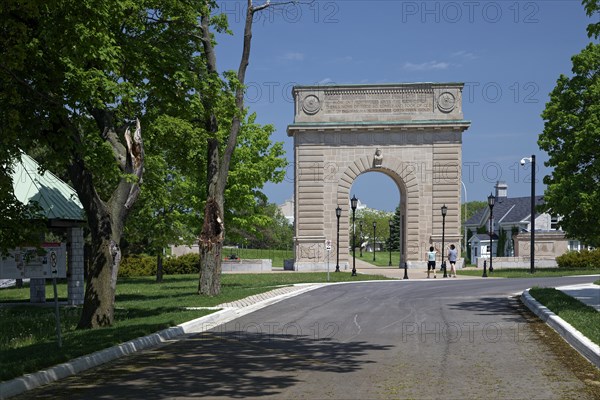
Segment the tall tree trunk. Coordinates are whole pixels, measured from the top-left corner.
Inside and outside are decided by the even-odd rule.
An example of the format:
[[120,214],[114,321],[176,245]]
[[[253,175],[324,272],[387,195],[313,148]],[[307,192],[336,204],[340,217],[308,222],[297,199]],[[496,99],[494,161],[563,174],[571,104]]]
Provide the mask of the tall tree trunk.
[[[252,0],[248,0],[244,32],[243,48],[237,75],[239,85],[236,90],[235,97],[236,108],[222,159],[219,155],[218,123],[214,106],[214,99],[208,94],[203,94],[202,100],[205,112],[204,118],[206,131],[212,136],[208,143],[208,185],[207,202],[205,207],[203,227],[199,242],[201,267],[198,290],[199,294],[214,296],[220,293],[221,285],[220,281],[222,262],[222,250],[225,230],[224,221],[224,194],[232,155],[237,143],[237,139],[241,124],[241,117],[244,111],[244,92],[245,76],[250,56],[252,33],[252,26],[254,13],[269,6],[269,2],[257,7],[253,6]],[[201,19],[203,36],[202,41],[205,54],[208,73],[213,75],[218,79],[216,59],[210,27],[210,8]]]
[[203,226],[199,241],[201,267],[198,290],[198,293],[210,296],[218,295],[220,292],[221,258],[224,235],[223,206],[223,199],[220,190],[221,184],[224,188],[224,183],[220,183],[220,179],[219,169],[220,165],[219,150],[219,141],[216,139],[210,139],[208,149],[208,159],[207,178],[209,183],[207,201],[205,206]]
[[[115,294],[117,279],[121,258],[121,252],[119,245],[126,218],[134,203],[138,199],[143,170],[144,153],[139,120],[133,138],[128,128],[125,132],[125,145],[121,144],[117,135],[104,112],[98,112],[94,116],[103,130],[103,135],[113,148],[116,162],[124,173],[136,176],[137,182],[122,178],[108,202],[103,201],[95,189],[91,172],[87,169],[82,156],[75,149],[72,155],[74,160],[68,169],[71,179],[85,210],[92,235],[92,258],[87,274],[83,309],[77,329],[95,328],[112,325],[114,319]],[[73,129],[72,133],[81,146],[81,137],[77,131]]]
[[121,252],[117,244],[117,240],[109,235],[93,235],[97,237],[92,239],[93,256],[91,264],[87,275],[83,309],[81,317],[78,325],[78,329],[83,329],[110,326],[114,320],[114,308],[116,287],[118,270],[121,258]]
[[198,287],[199,294],[203,294],[212,296],[220,294],[221,278],[221,273],[222,251],[224,232],[224,226],[222,218],[222,212],[220,211],[218,201],[213,198],[208,198],[205,209],[203,231],[200,238],[200,246],[201,268],[199,288]]

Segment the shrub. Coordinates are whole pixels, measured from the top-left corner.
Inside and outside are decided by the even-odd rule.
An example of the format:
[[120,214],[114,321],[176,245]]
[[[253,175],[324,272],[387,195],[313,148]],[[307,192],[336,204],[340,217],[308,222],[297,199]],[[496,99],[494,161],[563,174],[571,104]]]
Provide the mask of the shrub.
[[189,253],[181,256],[168,259],[163,263],[163,269],[165,274],[173,275],[178,274],[195,274],[199,273],[200,269],[200,258],[199,254]]
[[600,249],[595,249],[590,251],[589,250],[573,251],[568,252],[556,258],[559,268],[572,269],[600,269]]
[[143,255],[131,255],[122,259],[119,269],[118,273],[118,277],[152,276],[156,273],[156,258],[151,256]]

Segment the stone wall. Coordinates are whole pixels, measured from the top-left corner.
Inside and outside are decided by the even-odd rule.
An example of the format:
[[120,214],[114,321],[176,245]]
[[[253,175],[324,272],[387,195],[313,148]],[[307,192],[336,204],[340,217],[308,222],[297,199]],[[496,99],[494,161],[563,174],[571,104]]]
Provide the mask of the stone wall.
[[[530,257],[494,257],[492,263],[494,269],[530,269]],[[558,267],[557,263],[555,259],[538,259],[536,256],[535,264],[535,268],[556,268]],[[488,262],[487,263],[487,267],[489,267],[489,258],[484,258],[478,257],[477,268],[483,268],[484,261]]]
[[268,273],[272,272],[272,259],[239,259],[237,260],[224,260],[222,263],[222,272],[243,273]]
[[83,228],[77,227],[79,228],[68,228],[68,267],[67,271],[68,287],[68,305],[81,305],[84,301],[84,247]]
[[[554,259],[568,251],[568,240],[562,231],[536,232],[535,235],[535,259]],[[514,236],[515,248],[515,257],[530,257],[531,241],[530,233],[526,232]]]

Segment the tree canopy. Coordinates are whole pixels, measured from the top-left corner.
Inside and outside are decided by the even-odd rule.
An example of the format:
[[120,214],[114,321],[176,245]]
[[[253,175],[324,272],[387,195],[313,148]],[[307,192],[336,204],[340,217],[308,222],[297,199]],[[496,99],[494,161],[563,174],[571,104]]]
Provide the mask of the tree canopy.
[[[551,175],[544,177],[547,188],[544,194],[545,203],[544,209],[555,215],[562,215],[561,227],[569,237],[576,238],[589,245],[600,246],[600,161],[598,150],[600,146],[600,43],[590,43],[582,52],[572,57],[572,76],[560,76],[542,115],[545,122],[543,131],[538,140],[539,147],[548,153],[549,159],[545,164],[554,168]],[[587,13],[591,17],[599,12],[598,1],[584,1]],[[598,37],[599,23],[588,26],[588,35]]]
[[[261,197],[258,190],[267,179],[279,179],[283,165],[281,145],[269,142],[273,127],[258,125],[243,107],[243,74],[217,71],[214,50],[216,43],[212,31],[223,32],[227,30],[226,17],[212,13],[218,7],[214,1],[181,2],[173,0],[31,1],[5,0],[0,7],[0,145],[0,189],[10,189],[10,162],[22,151],[36,151],[41,155],[40,164],[69,179],[78,194],[86,214],[92,242],[92,260],[87,276],[84,306],[79,328],[109,325],[113,322],[116,279],[121,257],[120,244],[126,221],[131,215],[146,179],[149,187],[136,211],[147,224],[140,229],[156,230],[149,247],[156,248],[169,237],[185,234],[191,220],[202,221],[198,211],[204,208],[217,164],[221,163],[219,190],[229,187],[231,200],[224,218],[234,219],[236,213]],[[12,196],[3,194],[0,198],[0,210],[15,221],[27,217],[27,210],[17,204]],[[237,162],[240,167],[227,186],[227,173]],[[226,147],[222,163],[212,156]],[[163,223],[151,227],[149,221]]]

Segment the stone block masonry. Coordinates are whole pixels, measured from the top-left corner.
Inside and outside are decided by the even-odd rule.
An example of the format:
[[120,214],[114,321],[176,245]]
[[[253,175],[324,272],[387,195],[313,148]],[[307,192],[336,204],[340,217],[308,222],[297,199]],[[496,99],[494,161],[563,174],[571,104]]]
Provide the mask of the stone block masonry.
[[296,270],[326,270],[325,240],[336,240],[336,220],[335,209],[340,206],[343,216],[340,220],[340,241],[332,246],[340,249],[340,266],[347,266],[351,260],[351,239],[349,232],[350,201],[352,184],[359,175],[372,171],[378,171],[390,177],[400,192],[403,227],[401,233],[403,253],[402,261],[414,266],[424,263],[424,256],[430,244],[441,250],[442,228],[441,206],[446,204],[448,211],[445,222],[445,245],[455,244],[460,250],[460,188],[462,145],[462,133],[470,126],[470,122],[463,119],[462,106],[462,83],[405,83],[404,84],[372,85],[301,86],[294,88],[295,110],[294,123],[288,126],[288,135],[294,137],[295,173],[295,259],[294,266]]

